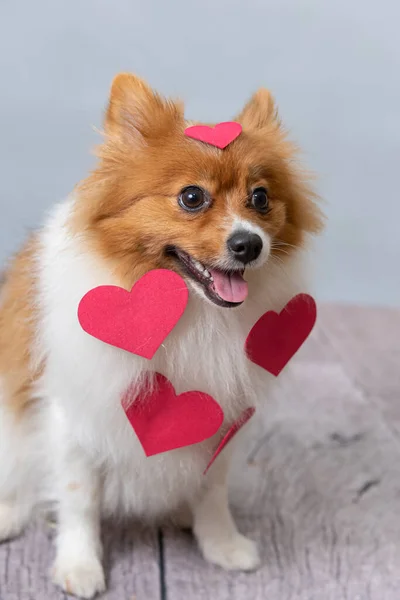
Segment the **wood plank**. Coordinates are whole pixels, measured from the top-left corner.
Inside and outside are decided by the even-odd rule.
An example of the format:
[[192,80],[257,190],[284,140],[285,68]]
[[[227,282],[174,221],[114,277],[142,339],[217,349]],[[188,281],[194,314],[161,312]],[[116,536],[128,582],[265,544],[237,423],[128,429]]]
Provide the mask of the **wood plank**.
[[246,459],[239,457],[232,475],[232,505],[241,530],[258,542],[262,551],[263,567],[255,574],[227,573],[203,562],[191,535],[165,530],[165,572],[168,600],[209,599],[232,600],[397,600],[400,596],[400,459],[398,446],[376,406],[369,403],[358,386],[354,384],[340,363],[297,360],[278,382],[279,388],[270,402],[255,442],[250,441]]
[[[104,543],[106,575],[108,580],[108,590],[104,597],[108,600],[156,600],[160,599],[159,551],[156,531],[142,530],[135,525],[128,527],[106,526],[104,532]],[[42,520],[31,526],[25,534],[18,539],[0,545],[0,600],[67,600],[68,596],[53,586],[49,573],[53,559],[53,542],[54,530]]]
[[332,305],[322,306],[321,313],[321,328],[329,346],[337,359],[341,361],[345,370],[361,389],[368,400],[377,405],[382,412],[390,429],[399,437],[400,433],[400,404],[399,400],[400,382],[400,310],[392,308],[379,308]]
[[321,308],[321,326],[328,343],[335,354],[335,359],[341,361],[345,369],[363,390],[365,394],[381,396],[383,393],[390,397],[398,394],[400,379],[398,367],[400,363],[400,310],[391,308],[375,308],[333,305],[327,305]]

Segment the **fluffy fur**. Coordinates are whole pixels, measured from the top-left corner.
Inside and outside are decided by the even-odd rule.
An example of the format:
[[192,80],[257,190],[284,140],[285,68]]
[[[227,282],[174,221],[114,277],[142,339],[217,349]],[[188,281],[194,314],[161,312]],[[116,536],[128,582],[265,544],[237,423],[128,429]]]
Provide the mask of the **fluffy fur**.
[[[106,587],[101,563],[100,516],[134,515],[151,520],[169,515],[185,518],[189,510],[200,548],[207,559],[227,569],[254,569],[259,561],[256,546],[237,531],[228,508],[226,485],[227,466],[232,449],[228,446],[205,478],[202,474],[219,438],[147,459],[121,408],[120,395],[134,381],[139,387],[146,370],[160,371],[170,379],[178,392],[194,388],[209,393],[223,406],[226,428],[247,406],[266,403],[272,378],[245,358],[243,343],[253,323],[268,309],[279,310],[295,293],[306,290],[304,255],[309,236],[320,229],[322,219],[313,196],[293,160],[294,150],[286,139],[268,91],[260,89],[236,119],[242,123],[244,133],[223,151],[186,138],[182,105],[158,97],[142,80],[124,73],[114,80],[105,121],[105,140],[99,151],[99,165],[69,199],[54,208],[43,227],[10,264],[0,294],[0,541],[20,533],[38,503],[56,502],[59,520],[54,579],[65,591],[89,598]],[[171,268],[188,277],[166,249],[177,246],[206,265],[223,267],[229,264],[225,244],[231,232],[243,229],[259,233],[264,245],[261,255],[246,272],[250,295],[239,308],[222,308],[207,300],[198,284],[187,278],[191,293],[186,314],[150,362],[107,345],[82,332],[76,317],[79,300],[91,287],[112,283],[129,289],[148,269]],[[213,200],[211,209],[194,214],[185,213],[176,202],[181,190],[190,184],[206,188]],[[247,205],[249,189],[266,186],[270,197],[270,211],[263,216]]]

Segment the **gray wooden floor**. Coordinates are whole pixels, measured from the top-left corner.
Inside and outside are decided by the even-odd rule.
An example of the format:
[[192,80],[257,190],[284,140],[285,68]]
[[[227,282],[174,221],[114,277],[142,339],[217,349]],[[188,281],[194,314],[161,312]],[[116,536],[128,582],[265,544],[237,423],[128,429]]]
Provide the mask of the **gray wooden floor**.
[[[109,590],[104,598],[111,600],[400,600],[400,311],[324,305],[320,310],[319,324],[313,335],[281,378],[262,419],[253,428],[246,453],[237,458],[232,473],[232,505],[241,530],[259,542],[263,556],[263,567],[255,574],[228,574],[203,562],[190,534],[169,529],[159,532],[109,528],[105,536]],[[52,556],[51,541],[53,529],[39,523],[18,540],[0,547],[0,600],[60,600],[67,597],[53,589],[47,575]]]

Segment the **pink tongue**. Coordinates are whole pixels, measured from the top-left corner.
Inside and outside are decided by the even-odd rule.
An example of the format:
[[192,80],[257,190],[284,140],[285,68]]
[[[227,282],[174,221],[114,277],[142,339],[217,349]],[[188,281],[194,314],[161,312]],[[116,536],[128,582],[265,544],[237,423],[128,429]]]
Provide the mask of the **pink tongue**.
[[228,273],[218,270],[210,269],[210,271],[214,281],[214,288],[218,295],[225,301],[233,303],[239,303],[244,301],[248,294],[248,284],[243,278],[240,272]]

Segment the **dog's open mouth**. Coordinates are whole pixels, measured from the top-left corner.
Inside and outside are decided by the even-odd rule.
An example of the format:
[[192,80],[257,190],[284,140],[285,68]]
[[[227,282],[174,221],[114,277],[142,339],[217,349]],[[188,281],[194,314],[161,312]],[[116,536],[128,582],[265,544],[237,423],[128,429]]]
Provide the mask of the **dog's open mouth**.
[[189,276],[198,283],[202,287],[205,294],[210,300],[219,306],[224,307],[235,307],[240,305],[246,299],[248,292],[248,284],[243,278],[244,269],[228,271],[205,266],[187,253],[176,247],[170,247],[167,253],[177,259],[185,272]]

